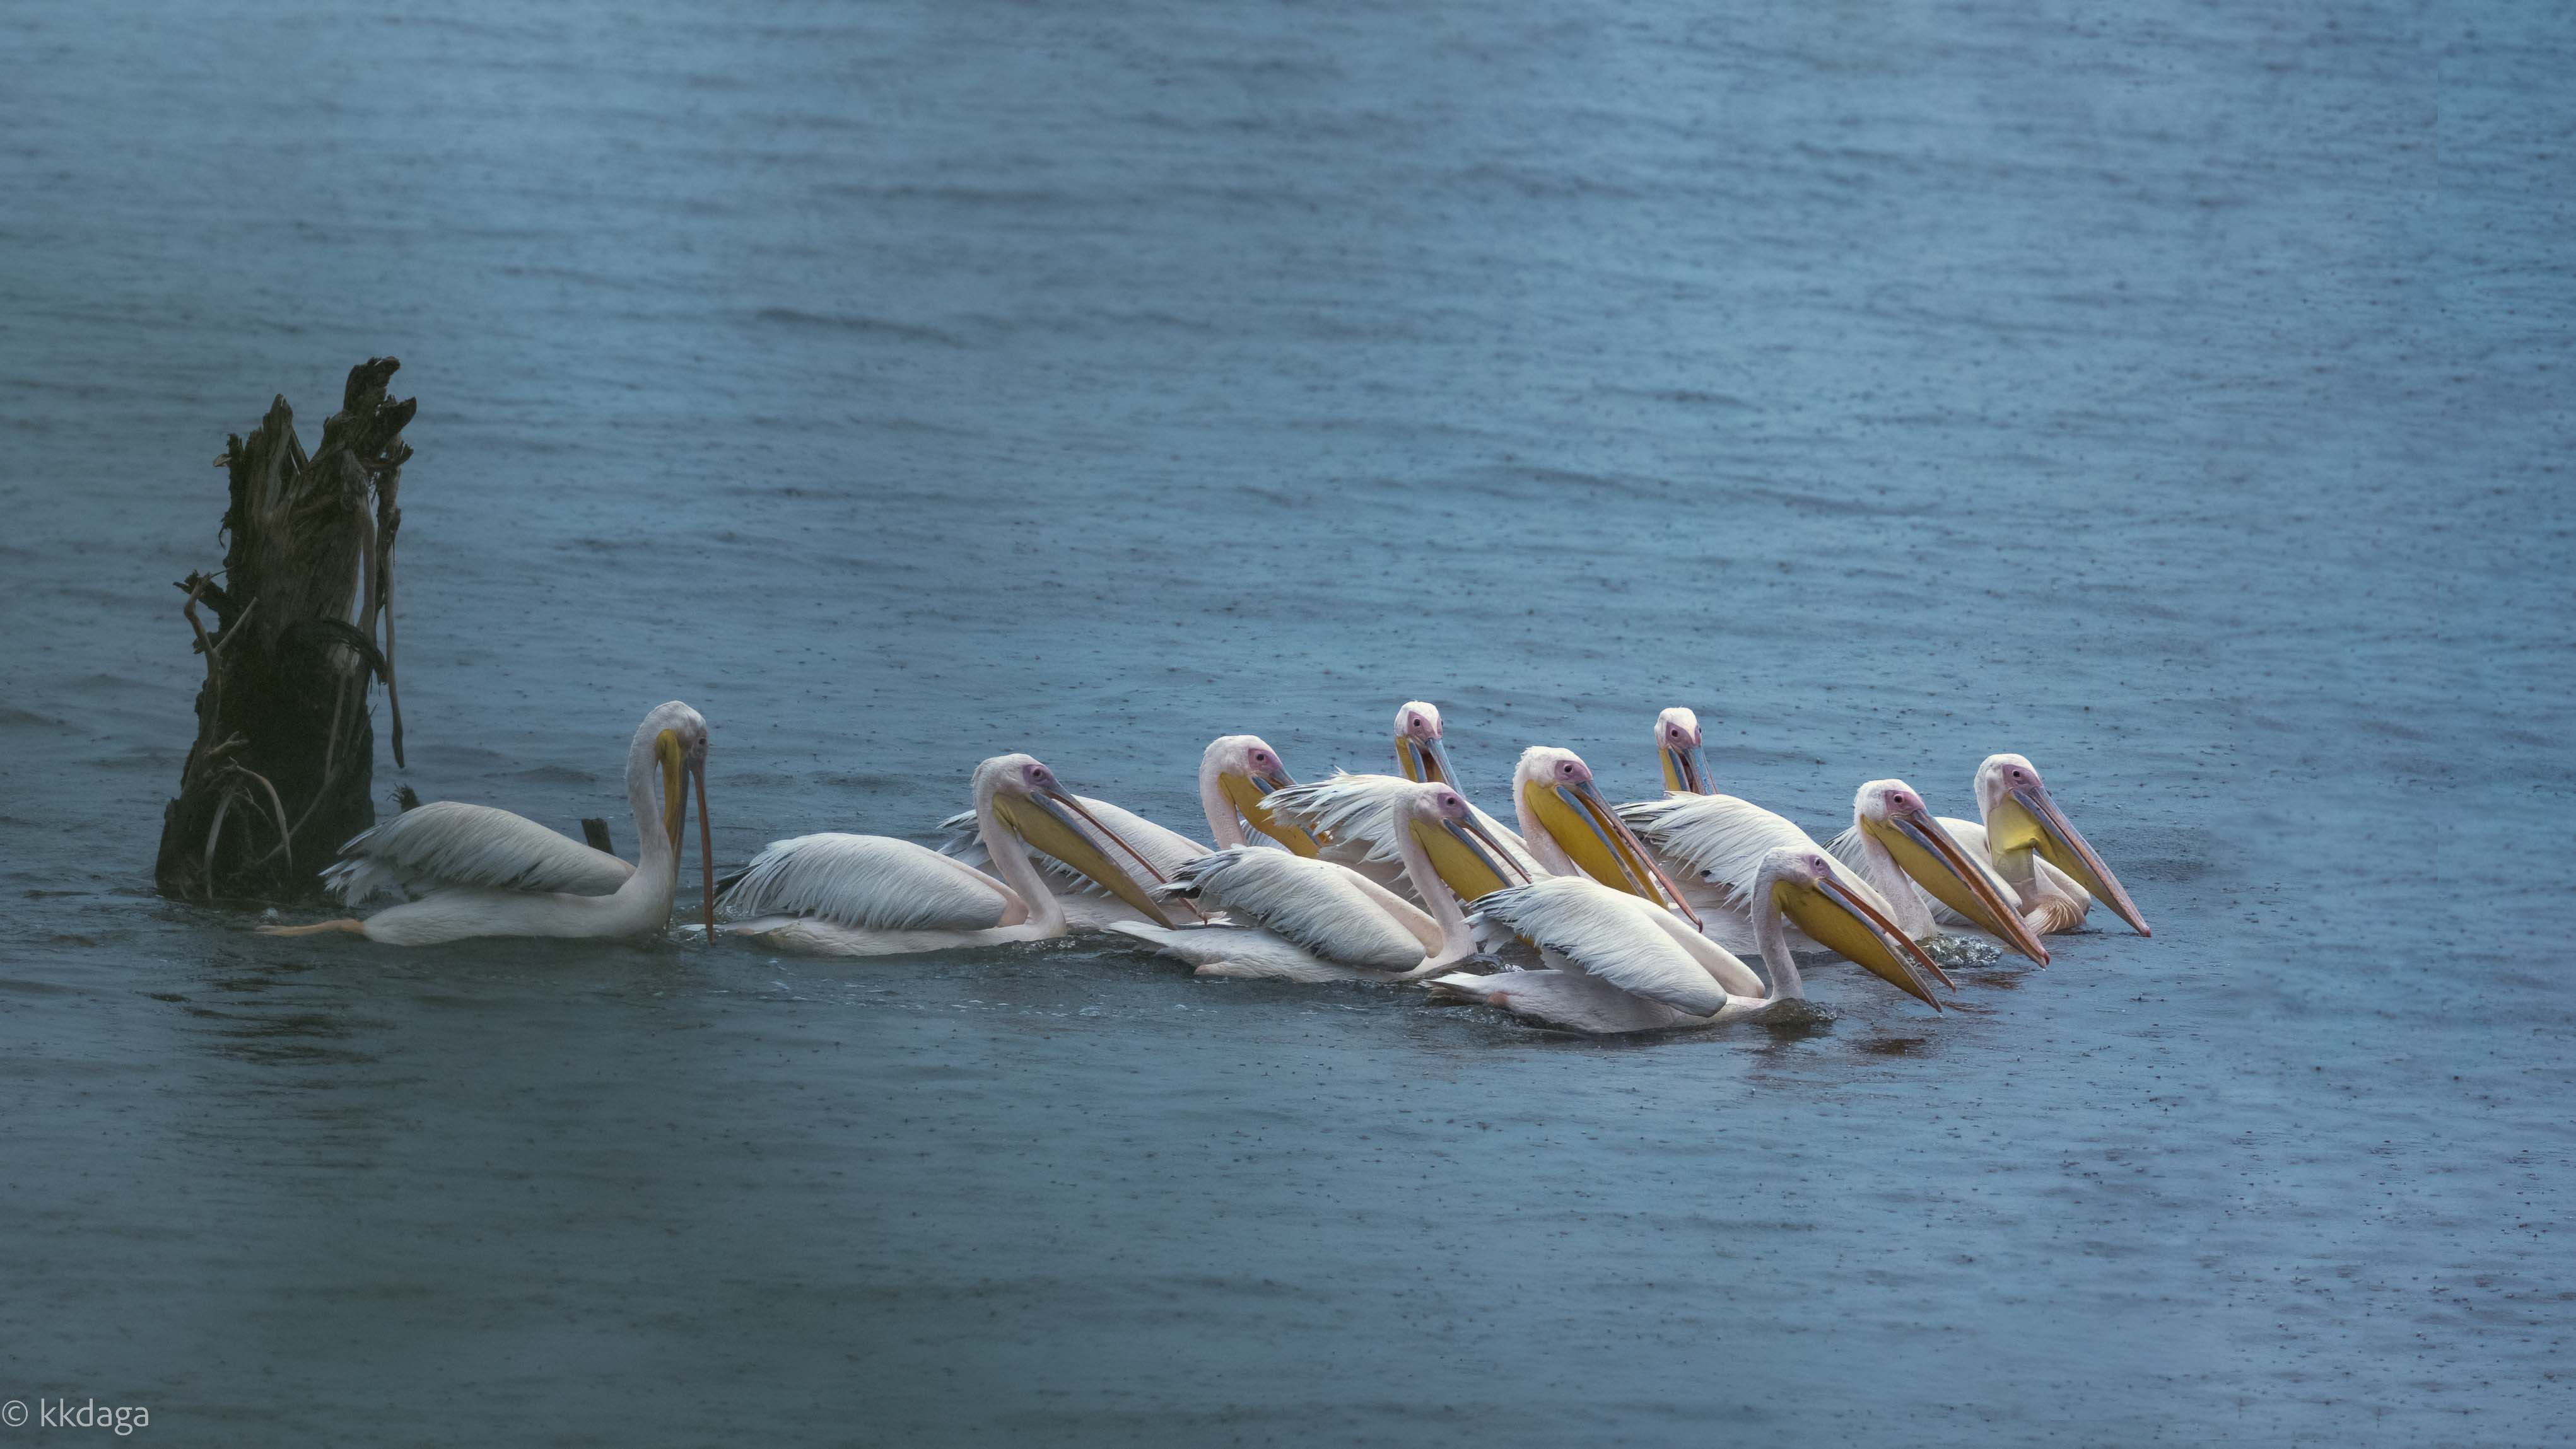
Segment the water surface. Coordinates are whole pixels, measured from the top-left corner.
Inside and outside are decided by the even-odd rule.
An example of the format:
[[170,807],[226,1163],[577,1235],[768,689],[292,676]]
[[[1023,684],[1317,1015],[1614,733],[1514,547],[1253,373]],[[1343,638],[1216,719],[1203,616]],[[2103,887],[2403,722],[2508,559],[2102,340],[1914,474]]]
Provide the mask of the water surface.
[[[0,15],[0,503],[0,824],[1,1395],[142,1404],[174,1443],[457,1443],[2531,1443],[2567,1435],[2569,1113],[2569,457],[2571,26],[2505,9],[1859,5],[1472,7],[444,5],[438,13],[104,2]],[[1263,733],[1301,774],[1378,765],[1397,701],[1440,701],[1457,761],[1493,807],[1524,744],[1573,746],[1623,795],[1651,789],[1653,712],[1695,705],[1724,785],[1829,830],[1863,779],[1900,774],[1957,814],[1984,753],[2029,753],[2158,928],[2142,941],[2100,916],[2045,969],[1976,971],[1940,1018],[1844,967],[1809,973],[1830,1025],[1588,1044],[1394,991],[1207,983],[1097,940],[857,965],[642,945],[477,944],[411,952],[250,936],[246,917],[151,896],[152,845],[190,730],[196,666],[168,582],[220,559],[221,443],[285,392],[313,442],[349,363],[385,352],[418,398],[400,578],[409,784],[558,823],[620,810],[617,765],[636,717],[678,695],[712,719],[718,853],[818,827],[926,835],[982,755],[1028,748],[1081,788],[1186,824],[1197,750],[1217,732]]]

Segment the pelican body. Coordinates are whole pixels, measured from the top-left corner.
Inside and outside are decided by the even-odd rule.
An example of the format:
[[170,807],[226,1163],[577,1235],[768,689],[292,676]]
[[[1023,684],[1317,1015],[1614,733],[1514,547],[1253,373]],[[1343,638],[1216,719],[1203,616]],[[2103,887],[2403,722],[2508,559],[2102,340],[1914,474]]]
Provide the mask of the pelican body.
[[1188,864],[1164,893],[1223,908],[1227,924],[1174,930],[1136,922],[1113,926],[1197,967],[1197,974],[1304,981],[1413,979],[1448,969],[1475,954],[1476,942],[1464,910],[1443,882],[1433,852],[1457,852],[1488,859],[1500,851],[1460,792],[1442,783],[1407,783],[1391,807],[1395,853],[1427,911],[1344,865],[1278,850],[1233,847]]
[[667,930],[676,890],[678,853],[687,810],[686,782],[695,781],[711,932],[714,886],[704,790],[708,729],[698,711],[676,700],[649,711],[631,741],[625,777],[639,843],[639,861],[632,865],[506,810],[457,802],[434,802],[403,813],[351,839],[324,874],[325,889],[353,907],[387,895],[411,898],[369,916],[291,927],[262,927],[263,934],[295,936],[347,931],[381,943],[410,946],[492,936],[600,938],[655,934]]
[[871,956],[1052,939],[1070,930],[1066,911],[1033,857],[1037,849],[1077,871],[1144,917],[1169,924],[1162,908],[1116,854],[1135,859],[1134,848],[1059,785],[1051,769],[1024,753],[988,758],[974,772],[973,792],[977,839],[993,869],[989,874],[930,848],[891,837],[822,832],[771,843],[729,886],[722,900],[729,934],[753,938],[771,947],[824,955]]
[[1686,928],[1678,918],[1632,894],[1582,876],[1555,877],[1495,893],[1478,904],[1480,914],[1539,944],[1547,969],[1480,976],[1461,973],[1438,977],[1429,985],[1446,998],[1498,1006],[1541,1024],[1599,1035],[1706,1025],[1740,1019],[1804,995],[1786,924],[1793,919],[1812,936],[1831,940],[1873,972],[1939,1010],[1924,975],[1932,962],[1821,851],[1781,847],[1766,852],[1748,884],[1755,938],[1770,981],[1766,984],[1732,953]]

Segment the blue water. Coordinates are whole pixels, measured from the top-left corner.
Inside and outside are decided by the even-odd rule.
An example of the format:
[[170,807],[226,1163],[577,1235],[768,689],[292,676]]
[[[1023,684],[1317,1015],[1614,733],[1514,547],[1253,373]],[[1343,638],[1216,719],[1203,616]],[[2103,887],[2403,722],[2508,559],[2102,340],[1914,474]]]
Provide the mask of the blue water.
[[[435,12],[106,2],[0,11],[0,826],[0,1396],[143,1405],[170,1443],[1514,1444],[2543,1443],[2569,1436],[2570,928],[2571,440],[2576,23],[2542,7],[1472,6],[446,6]],[[161,802],[175,789],[197,670],[168,582],[220,558],[218,451],[283,391],[313,442],[350,363],[388,352],[421,405],[403,497],[401,639],[410,785],[555,822],[619,812],[619,751],[645,707],[678,695],[711,718],[717,854],[820,827],[925,835],[982,755],[1027,748],[1079,788],[1187,825],[1197,750],[1217,732],[1261,732],[1301,775],[1379,766],[1396,702],[1439,701],[1455,758],[1490,808],[1526,743],[1578,748],[1618,796],[1650,791],[1653,712],[1696,706],[1723,786],[1830,829],[1861,779],[1901,774],[1957,814],[1983,754],[2024,751],[2141,902],[2152,941],[2098,916],[2045,970],[1979,970],[1939,1018],[1846,967],[1809,974],[1829,1025],[1586,1044],[1395,990],[1214,984],[1100,941],[852,965],[673,947],[276,941],[149,891]]]

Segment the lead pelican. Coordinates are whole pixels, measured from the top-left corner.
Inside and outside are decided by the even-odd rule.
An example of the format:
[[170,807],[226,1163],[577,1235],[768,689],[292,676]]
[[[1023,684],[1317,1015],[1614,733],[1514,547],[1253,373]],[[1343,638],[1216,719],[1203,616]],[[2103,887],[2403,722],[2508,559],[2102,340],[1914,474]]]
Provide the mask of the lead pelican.
[[1271,849],[1232,847],[1186,865],[1162,892],[1222,908],[1231,924],[1177,930],[1130,922],[1111,926],[1196,966],[1199,975],[1315,982],[1338,980],[1410,980],[1450,968],[1474,955],[1477,945],[1464,912],[1433,863],[1437,854],[1499,855],[1501,846],[1478,824],[1464,796],[1446,784],[1407,783],[1391,804],[1395,851],[1414,890],[1431,905],[1428,913],[1346,866]]
[[2069,931],[2079,926],[2097,896],[2142,937],[2152,934],[2137,907],[2107,865],[2056,806],[2034,765],[2023,755],[1998,752],[1982,762],[1973,779],[1983,823],[1942,817],[1941,824],[1966,847],[1984,857],[2019,894],[2027,924],[2041,935]]
[[419,806],[352,838],[324,874],[325,888],[351,907],[385,895],[414,897],[363,919],[347,918],[294,927],[261,927],[262,934],[292,937],[344,931],[386,944],[419,945],[490,936],[601,938],[657,933],[669,928],[686,807],[685,781],[696,782],[710,934],[714,927],[714,887],[705,791],[707,725],[692,707],[674,700],[655,707],[639,724],[630,746],[625,778],[638,837],[639,863],[632,865],[506,810],[446,800]]
[[992,875],[908,840],[826,832],[774,842],[763,850],[724,895],[729,932],[778,948],[830,955],[868,956],[1049,939],[1068,933],[1068,916],[1032,857],[1033,847],[1073,868],[1132,908],[1140,918],[1168,925],[1168,916],[1113,851],[1134,855],[1131,846],[1061,787],[1050,768],[1027,754],[1007,754],[982,761],[973,776],[974,819]]
[[1493,1005],[1545,1024],[1599,1035],[1712,1024],[1743,1018],[1804,993],[1783,916],[1938,1010],[1940,1006],[1917,969],[1932,962],[1819,851],[1783,847],[1766,852],[1750,883],[1755,934],[1770,980],[1767,987],[1743,962],[1640,898],[1584,877],[1554,877],[1492,894],[1479,903],[1480,914],[1539,944],[1548,969],[1487,975],[1451,974],[1428,983],[1438,995]]

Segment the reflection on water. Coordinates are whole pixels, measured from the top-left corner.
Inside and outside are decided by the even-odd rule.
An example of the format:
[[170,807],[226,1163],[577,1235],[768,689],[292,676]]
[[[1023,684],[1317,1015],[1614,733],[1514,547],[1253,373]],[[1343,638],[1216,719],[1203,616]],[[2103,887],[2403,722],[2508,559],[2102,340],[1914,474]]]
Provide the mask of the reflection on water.
[[[2542,847],[2570,795],[2563,387],[2564,18],[2199,11],[2133,19],[1929,12],[1063,8],[305,14],[134,1],[0,16],[26,63],[0,97],[9,631],[0,647],[0,1055],[3,1392],[135,1402],[186,1443],[811,1441],[885,1443],[2546,1442],[2563,1437],[2556,1212],[2570,1185],[2564,859]],[[717,853],[827,827],[926,836],[984,754],[1028,748],[1078,787],[1185,825],[1206,738],[1255,730],[1303,777],[1382,765],[1392,704],[1437,700],[1468,789],[1493,808],[1525,744],[1574,747],[1624,799],[1655,788],[1654,711],[1695,706],[1720,785],[1830,833],[1860,780],[1898,774],[1955,814],[1984,753],[2029,753],[2158,926],[2052,937],[2053,965],[1973,962],[1938,1017],[1849,965],[1815,964],[1812,1003],[1721,1030],[1591,1042],[1397,988],[1201,981],[1128,944],[1087,940],[853,963],[691,945],[489,942],[409,952],[249,935],[250,916],[150,897],[151,844],[190,729],[191,663],[168,583],[217,556],[215,447],[284,390],[313,436],[348,364],[392,352],[422,404],[404,505],[406,784],[632,840],[616,771],[638,710],[678,695],[711,718]]]

